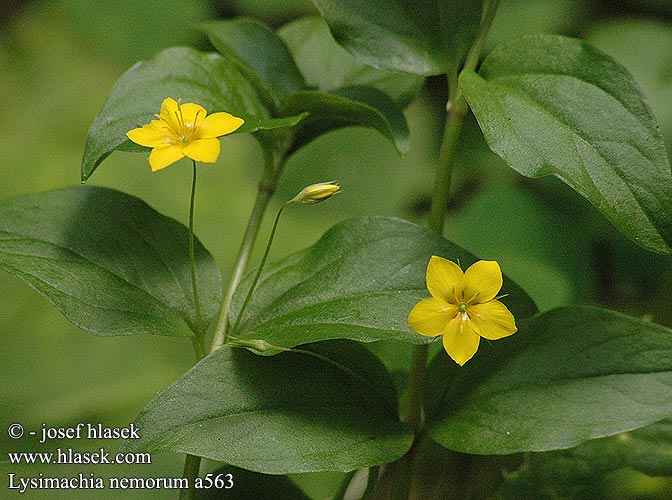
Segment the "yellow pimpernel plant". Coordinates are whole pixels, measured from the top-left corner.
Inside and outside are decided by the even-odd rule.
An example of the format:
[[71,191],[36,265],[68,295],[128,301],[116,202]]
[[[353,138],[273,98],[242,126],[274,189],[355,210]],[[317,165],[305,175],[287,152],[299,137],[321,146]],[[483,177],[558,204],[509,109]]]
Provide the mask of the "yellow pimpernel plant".
[[432,297],[421,301],[411,311],[408,318],[408,325],[419,334],[432,337],[442,336],[443,346],[450,357],[461,366],[471,359],[478,349],[481,337],[490,340],[495,340],[511,335],[517,331],[513,315],[496,297],[503,284],[502,274],[498,263],[494,261],[477,261],[464,272],[455,262],[436,256],[432,256],[427,267],[426,279],[427,287]]
[[192,160],[207,163],[213,163],[217,160],[220,150],[220,143],[218,137],[232,133],[244,124],[244,120],[225,112],[218,112],[208,115],[206,110],[200,105],[193,103],[182,103],[171,98],[166,98],[162,103],[159,115],[155,115],[157,119],[141,127],[130,130],[126,134],[131,141],[143,146],[153,148],[150,154],[149,161],[152,171],[157,171],[166,167],[186,156]]

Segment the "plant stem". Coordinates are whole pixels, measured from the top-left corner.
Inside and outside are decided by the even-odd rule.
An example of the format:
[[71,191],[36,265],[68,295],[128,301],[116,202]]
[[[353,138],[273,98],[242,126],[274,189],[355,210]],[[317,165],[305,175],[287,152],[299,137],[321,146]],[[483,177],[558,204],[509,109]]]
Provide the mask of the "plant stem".
[[257,285],[270,252],[271,247],[282,212],[289,202],[282,205],[278,211],[273,224],[265,250],[259,265],[255,276],[237,316],[234,324],[230,332],[236,333],[242,319],[245,310],[250,300]]
[[457,143],[463,122],[469,109],[463,96],[459,96],[456,102],[450,104],[448,111],[435,179],[429,223],[429,230],[442,235],[445,222],[455,155]]
[[196,319],[196,330],[195,335],[192,340],[195,353],[198,360],[202,359],[205,355],[204,335],[201,310],[200,299],[197,283],[197,278],[195,258],[194,214],[197,174],[196,162],[192,161],[193,168],[189,213],[189,252],[192,286]]
[[[444,227],[457,142],[468,107],[464,98],[460,97],[456,103],[450,107],[446,121],[436,174],[429,223],[429,229],[441,236]],[[409,412],[407,418],[407,422],[417,433],[422,429],[423,421],[426,366],[428,351],[428,344],[415,346],[412,362],[409,385],[410,389]]]
[[333,497],[333,500],[343,500],[350,485],[357,471],[355,470],[346,474],[346,475],[339,485],[339,489]]
[[199,474],[201,461],[201,457],[192,455],[186,455],[184,469],[182,477],[188,480],[189,484],[188,488],[180,489],[179,500],[193,500],[195,497],[196,489],[194,483]]
[[367,485],[362,495],[360,500],[370,500],[374,492],[380,471],[381,466],[372,466],[374,467],[369,467],[367,481]]
[[[256,200],[246,228],[226,294],[221,304],[215,328],[213,340],[210,351],[213,352],[225,344],[228,338],[228,322],[230,305],[235,291],[242,278],[247,266],[262,220],[270,199],[275,190],[276,184],[286,156],[269,148],[265,148],[265,167],[264,174],[259,184]],[[186,455],[183,477],[189,479],[189,488],[181,490],[179,500],[190,500],[195,498],[194,480],[199,475],[201,457],[190,455]],[[194,171],[194,182],[192,186],[192,204],[195,187],[195,169]],[[190,227],[193,214],[193,206],[190,215]],[[205,348],[199,359],[205,356]],[[194,270],[191,277],[195,275]]]
[[[206,355],[200,299],[197,283],[197,277],[195,259],[194,213],[197,178],[197,173],[196,162],[192,160],[192,180],[189,213],[189,253],[192,287],[194,299],[196,322],[196,330],[195,335],[192,339],[194,350],[197,360],[201,360]],[[199,473],[201,461],[201,457],[187,454],[185,459],[185,463],[183,477],[188,480],[189,487],[180,491],[179,500],[190,500],[194,498],[196,490],[194,483]]]
[[[228,334],[227,330],[229,310],[233,295],[244,273],[268,203],[274,191],[284,158],[284,156],[266,151],[266,168],[258,189],[256,200],[243,238],[232,276],[229,283],[226,294],[221,304],[210,353],[216,350],[226,342]],[[194,340],[194,348],[198,360],[202,359],[206,354],[202,324],[200,304],[196,282],[193,218],[196,181],[196,165],[194,161],[189,220],[189,244],[192,282],[196,307],[197,325],[197,336]],[[200,472],[201,456],[186,454],[183,476],[189,481],[189,487],[180,491],[179,500],[191,500],[195,498],[195,489],[194,482]]]
[[267,156],[267,163],[265,173],[259,185],[257,195],[253,209],[249,219],[232,275],[224,298],[220,307],[211,348],[211,352],[219,348],[227,342],[229,334],[228,323],[232,298],[245,272],[262,220],[270,199],[275,190],[278,176],[284,158],[278,155],[269,154]]
[[[458,80],[450,77],[449,100],[446,106],[447,113],[439,156],[428,223],[429,229],[439,235],[443,234],[447,210],[457,144],[464,120],[469,110],[468,105],[459,88]],[[423,434],[424,418],[424,400],[426,380],[426,369],[428,353],[428,344],[416,346],[413,354],[409,385],[410,395],[407,422],[415,431],[415,441],[408,453],[399,461],[394,486],[394,499],[405,499],[409,497],[411,489],[413,460],[420,438]],[[494,19],[500,0],[489,0],[485,4],[480,26],[475,40],[467,55],[464,68],[472,70],[476,68],[485,39]]]
[[486,39],[495,17],[500,0],[488,0],[485,5],[482,18],[476,38],[465,59],[464,69],[474,70],[476,67]]
[[426,366],[428,351],[428,345],[424,344],[415,347],[412,358],[412,366],[410,375],[409,386],[410,395],[409,404],[409,411],[406,421],[417,433],[420,433],[424,418],[424,398],[425,388]]

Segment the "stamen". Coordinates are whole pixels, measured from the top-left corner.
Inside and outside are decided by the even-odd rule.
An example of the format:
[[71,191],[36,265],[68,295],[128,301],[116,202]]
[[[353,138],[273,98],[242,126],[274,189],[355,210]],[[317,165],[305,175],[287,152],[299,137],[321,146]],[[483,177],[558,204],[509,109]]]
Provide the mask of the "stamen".
[[199,109],[196,114],[192,125],[192,129],[194,130],[198,127],[198,123],[199,115],[204,110],[200,109]]
[[179,126],[181,130],[177,131],[179,136],[184,144],[189,142],[189,134],[187,128],[185,124],[182,110],[181,105],[181,99],[177,101],[177,107],[176,118]]

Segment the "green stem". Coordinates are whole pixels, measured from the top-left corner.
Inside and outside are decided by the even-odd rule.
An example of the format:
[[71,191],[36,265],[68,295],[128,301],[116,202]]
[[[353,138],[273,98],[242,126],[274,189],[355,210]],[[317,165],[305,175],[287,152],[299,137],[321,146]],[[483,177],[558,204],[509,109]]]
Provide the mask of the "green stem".
[[197,283],[197,278],[195,258],[194,214],[197,174],[196,162],[192,161],[193,168],[189,213],[189,252],[192,287],[194,300],[196,319],[196,330],[195,335],[192,340],[195,353],[198,360],[202,359],[205,355],[204,335],[203,328],[200,299]]
[[468,112],[468,106],[464,97],[460,96],[455,103],[451,103],[448,111],[435,179],[429,223],[429,229],[438,234],[442,235],[446,216],[452,175],[457,143],[463,122]]
[[224,298],[220,307],[211,348],[211,352],[225,344],[229,336],[228,323],[232,298],[245,272],[263,217],[276,186],[278,176],[283,159],[278,156],[268,154],[267,159],[267,165],[265,173],[259,185],[257,196],[252,212],[250,216],[231,278]]
[[489,0],[484,7],[483,15],[476,38],[465,59],[464,69],[474,70],[476,67],[486,39],[497,12],[499,3],[500,0]]
[[368,471],[367,484],[366,488],[362,495],[360,500],[370,500],[374,493],[380,470],[380,466],[373,466],[375,467],[370,467]]
[[[464,98],[460,97],[448,111],[442,144],[439,157],[429,220],[429,229],[441,236],[444,227],[447,210],[456,147],[463,121],[468,111],[468,107]],[[409,412],[407,419],[408,423],[418,432],[422,429],[423,421],[426,366],[428,351],[428,344],[415,346],[411,368]]]
[[333,495],[333,500],[343,500],[351,483],[353,478],[357,471],[355,470],[346,474],[346,475],[340,484],[338,490],[334,496]]
[[428,353],[428,344],[415,346],[412,359],[412,366],[410,374],[409,387],[410,394],[409,403],[409,411],[406,421],[415,430],[418,435],[421,432],[424,419],[424,402],[426,369],[426,364]]
[[[226,343],[228,333],[227,328],[230,305],[234,293],[243,276],[268,203],[274,191],[284,158],[283,156],[266,152],[266,166],[264,175],[259,185],[257,196],[241,245],[232,276],[229,283],[226,294],[221,304],[210,352],[214,351]],[[193,215],[196,181],[196,167],[194,163],[189,222],[191,271],[195,297],[198,331],[202,332],[200,306],[196,281],[195,260],[193,226]],[[179,500],[191,500],[195,498],[195,489],[194,482],[200,471],[201,457],[186,454],[183,477],[189,480],[189,488],[180,491]],[[202,359],[206,354],[204,343],[204,335],[200,334],[194,343],[194,347],[198,360]]]
[[263,255],[257,270],[257,272],[251,285],[244,301],[239,311],[235,322],[230,331],[236,334],[244,313],[257,285],[270,252],[270,251],[281,215],[284,209],[289,203],[288,201],[282,205],[278,211],[272,227],[270,235]]
[[[464,120],[469,110],[468,105],[461,92],[456,78],[450,78],[449,99],[446,108],[447,114],[437,168],[428,225],[430,230],[439,235],[443,234],[446,217],[457,144]],[[408,499],[411,490],[413,459],[421,437],[424,431],[424,400],[426,380],[426,369],[428,353],[428,345],[416,346],[413,354],[409,385],[410,395],[407,421],[415,431],[416,437],[413,445],[407,454],[400,460],[395,476],[394,499]],[[472,70],[476,68],[485,39],[495,17],[499,0],[488,0],[485,5],[480,27],[475,40],[465,59],[465,68]]]
[[[192,341],[197,360],[202,359],[206,354],[204,342],[204,337],[200,298],[197,283],[197,277],[195,259],[194,212],[197,178],[197,173],[196,162],[193,161],[191,193],[190,199],[189,218],[189,252],[191,276],[196,318],[196,331]],[[198,477],[201,461],[201,457],[187,454],[185,459],[185,463],[183,477],[187,479],[189,486],[180,491],[179,500],[191,500],[195,498],[196,491],[194,481]]]
[[193,500],[196,494],[195,481],[199,474],[201,461],[201,457],[190,455],[186,455],[184,469],[182,477],[188,480],[189,484],[189,488],[180,489],[179,500]]

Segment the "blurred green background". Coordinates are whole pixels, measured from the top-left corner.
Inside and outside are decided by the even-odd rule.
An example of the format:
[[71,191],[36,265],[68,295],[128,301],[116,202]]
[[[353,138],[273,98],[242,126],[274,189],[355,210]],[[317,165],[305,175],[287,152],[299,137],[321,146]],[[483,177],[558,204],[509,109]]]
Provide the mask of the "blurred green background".
[[[189,45],[210,51],[207,40],[193,27],[202,20],[243,15],[254,16],[276,27],[300,16],[317,14],[308,0],[125,0],[114,2],[67,0],[10,2],[0,1],[0,138],[0,197],[4,198],[78,184],[80,160],[89,126],[117,78],[133,63],[172,45]],[[497,259],[505,272],[531,293],[542,310],[569,303],[599,304],[672,327],[672,265],[670,259],[647,253],[617,233],[589,204],[556,180],[529,181],[512,172],[486,148],[473,119],[469,119],[463,133],[447,230],[448,237],[482,258]],[[11,441],[5,431],[11,422],[20,422],[28,429],[38,430],[43,422],[59,427],[81,422],[101,422],[109,426],[126,426],[152,397],[194,364],[189,340],[161,338],[96,338],[67,323],[51,305],[14,276],[0,273],[0,364],[2,368],[0,462],[7,452],[40,449],[25,440]],[[313,182],[337,179],[345,193],[326,204],[292,209],[284,216],[271,258],[275,259],[313,243],[334,222],[359,215],[391,214],[422,223],[427,213],[446,96],[442,80],[429,78],[420,96],[407,109],[412,141],[409,157],[401,160],[390,145],[374,131],[348,128],[324,136],[299,152],[288,163],[274,206]],[[583,37],[627,67],[642,87],[658,119],[668,147],[672,152],[672,2],[665,0],[503,0],[489,42],[491,47],[518,35],[543,32]],[[227,280],[261,174],[261,152],[249,135],[223,138],[221,156],[217,164],[201,166],[195,231],[220,264]],[[191,166],[186,161],[152,175],[145,155],[116,152],[107,159],[88,182],[137,195],[159,211],[186,224]],[[671,483],[625,470],[592,484],[591,498],[650,499],[672,497]],[[164,453],[142,468],[143,476],[180,476],[183,458]],[[337,475],[305,476],[296,479],[315,499],[328,498]],[[92,498],[91,492],[33,493],[28,498]],[[122,498],[173,498],[172,492],[126,491]],[[94,469],[98,475],[128,475],[131,470],[109,467]],[[48,475],[67,475],[83,468],[51,466]],[[31,469],[1,465],[3,489],[7,471],[30,473]],[[117,492],[95,492],[96,499],[121,498]],[[3,490],[2,498],[20,498],[20,494]],[[269,226],[267,220],[259,240],[264,241]],[[107,447],[114,451],[119,442],[108,442]],[[380,351],[398,351],[394,345]],[[48,471],[38,467],[31,474]]]

